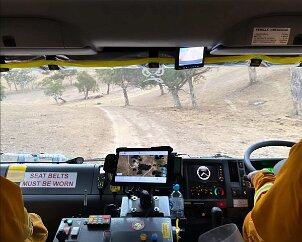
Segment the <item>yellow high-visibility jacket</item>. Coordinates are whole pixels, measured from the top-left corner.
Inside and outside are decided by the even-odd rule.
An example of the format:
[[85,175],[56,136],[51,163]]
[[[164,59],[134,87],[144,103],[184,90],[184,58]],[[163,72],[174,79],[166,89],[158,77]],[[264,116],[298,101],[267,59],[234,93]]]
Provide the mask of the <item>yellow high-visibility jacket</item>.
[[247,216],[244,222],[243,230],[243,234],[245,241],[254,242],[262,241],[267,242],[302,242],[302,139],[298,144],[294,145],[291,149],[287,160],[276,177],[274,175],[265,173],[265,172],[256,174],[254,179],[255,193],[255,204],[253,209]]
[[43,242],[47,240],[48,232],[41,219],[37,214],[32,213],[28,213],[24,206],[20,187],[14,183],[5,178],[0,175],[0,242]]

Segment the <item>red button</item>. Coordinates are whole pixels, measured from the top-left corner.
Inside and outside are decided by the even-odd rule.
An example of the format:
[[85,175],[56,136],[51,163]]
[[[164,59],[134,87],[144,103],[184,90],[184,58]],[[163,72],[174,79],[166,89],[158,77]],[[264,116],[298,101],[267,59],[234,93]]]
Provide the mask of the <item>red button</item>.
[[109,220],[111,216],[109,215],[103,215],[103,219],[108,220]]
[[218,202],[217,205],[219,208],[226,208],[227,206],[226,207],[226,202],[222,201],[220,202]]

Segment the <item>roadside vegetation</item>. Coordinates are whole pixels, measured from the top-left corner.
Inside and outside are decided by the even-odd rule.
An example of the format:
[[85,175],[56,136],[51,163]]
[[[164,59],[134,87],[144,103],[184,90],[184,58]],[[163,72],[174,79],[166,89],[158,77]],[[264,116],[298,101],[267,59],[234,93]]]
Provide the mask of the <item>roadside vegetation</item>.
[[[23,92],[32,90],[43,89],[45,95],[53,98],[56,104],[61,105],[69,101],[64,96],[64,92],[69,88],[77,88],[78,92],[82,93],[84,101],[91,98],[100,98],[104,95],[110,95],[113,87],[119,87],[123,96],[125,106],[131,106],[131,100],[128,93],[130,89],[137,88],[147,90],[155,87],[159,87],[159,96],[170,95],[176,108],[182,108],[183,106],[179,93],[182,92],[190,98],[192,108],[198,107],[198,101],[199,95],[195,93],[195,86],[205,80],[208,73],[217,71],[217,68],[203,68],[178,71],[168,68],[150,69],[146,68],[111,68],[91,69],[83,71],[82,69],[70,68],[54,71],[34,69],[14,69],[7,72],[1,73],[1,102],[9,93],[16,92]],[[297,115],[302,115],[302,72],[301,68],[289,68],[289,75],[291,82],[291,91],[293,102],[293,112]],[[247,67],[248,81],[247,86],[260,84],[262,80],[261,76],[257,75],[257,67]],[[100,85],[106,85],[105,94],[100,92]]]
[[3,89],[5,89],[4,85],[3,87],[1,83],[0,86],[0,101],[1,101],[6,97],[5,94],[5,90]]

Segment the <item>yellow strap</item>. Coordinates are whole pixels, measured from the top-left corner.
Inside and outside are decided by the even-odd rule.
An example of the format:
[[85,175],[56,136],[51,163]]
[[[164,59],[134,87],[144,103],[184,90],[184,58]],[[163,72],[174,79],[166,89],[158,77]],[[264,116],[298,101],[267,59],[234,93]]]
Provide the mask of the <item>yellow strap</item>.
[[[43,66],[48,65],[69,66],[80,67],[117,67],[122,66],[141,65],[145,65],[151,62],[162,64],[175,64],[175,58],[141,58],[137,59],[114,61],[104,61],[100,60],[96,61],[95,60],[77,61],[50,60],[27,61],[17,62],[13,62],[5,64],[0,64],[0,68],[31,68]],[[205,64],[215,64],[230,63],[243,62],[248,61],[252,59],[260,59],[268,62],[274,64],[299,64],[302,60],[302,56],[292,57],[278,57],[274,56],[254,55],[246,55],[242,56],[231,56],[205,57]]]
[[49,60],[27,61],[21,62],[17,62],[5,64],[0,64],[0,68],[30,68],[43,66],[48,65],[68,66],[81,67],[113,67],[124,66],[139,65],[143,65],[147,64],[151,62],[155,62],[161,64],[174,64],[175,60],[172,58],[143,58],[139,59],[126,60],[116,61],[100,61],[102,60],[96,61],[89,60],[83,61],[67,61]]
[[254,206],[258,200],[259,199],[261,194],[263,194],[263,193],[268,191],[273,185],[273,183],[269,182],[267,183],[261,187],[261,188],[256,191],[254,198]]
[[246,55],[242,56],[227,56],[213,57],[205,58],[205,63],[208,64],[230,63],[235,62],[239,62],[248,61],[252,59],[258,59],[266,61],[273,64],[297,64],[301,62],[302,62],[302,56],[292,57],[280,57],[274,56],[256,55]]

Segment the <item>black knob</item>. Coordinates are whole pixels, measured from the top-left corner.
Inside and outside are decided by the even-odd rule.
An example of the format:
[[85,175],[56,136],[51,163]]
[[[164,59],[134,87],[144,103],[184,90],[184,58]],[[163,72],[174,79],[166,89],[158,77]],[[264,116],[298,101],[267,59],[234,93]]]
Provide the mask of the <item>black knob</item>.
[[217,207],[213,207],[211,211],[212,222],[212,226],[213,228],[221,226],[223,222],[223,213],[221,209]]
[[118,214],[117,209],[115,204],[109,204],[105,206],[104,210],[104,214],[109,215],[111,215],[111,217],[118,217]]
[[68,237],[68,236],[62,228],[61,230],[59,230],[56,236],[56,238],[57,238],[59,242],[65,242],[65,241]]
[[148,191],[144,190],[141,192],[140,199],[140,204],[142,209],[147,209],[151,207],[152,205],[152,198]]

